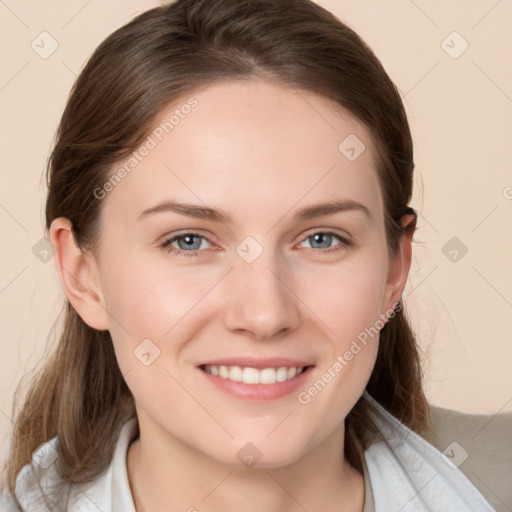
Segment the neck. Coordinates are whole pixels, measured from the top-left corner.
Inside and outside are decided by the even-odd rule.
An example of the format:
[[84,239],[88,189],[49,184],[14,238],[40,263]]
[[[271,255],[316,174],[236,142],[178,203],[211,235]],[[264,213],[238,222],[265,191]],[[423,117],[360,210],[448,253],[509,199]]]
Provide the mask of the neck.
[[157,512],[173,510],[208,512],[213,510],[254,512],[264,510],[279,510],[283,512],[310,510],[362,512],[364,499],[364,484],[362,475],[345,460],[343,451],[344,439],[344,430],[338,430],[319,445],[299,459],[285,467],[261,468],[242,468],[224,465],[174,439],[166,440],[165,444],[145,439],[143,434],[131,444],[127,457],[127,468],[136,512]]

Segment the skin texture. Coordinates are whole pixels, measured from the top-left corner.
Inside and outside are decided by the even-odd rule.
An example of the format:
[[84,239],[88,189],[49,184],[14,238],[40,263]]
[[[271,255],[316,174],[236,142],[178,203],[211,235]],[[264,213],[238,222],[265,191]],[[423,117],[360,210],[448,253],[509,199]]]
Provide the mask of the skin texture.
[[[349,347],[359,334],[391,311],[403,291],[410,264],[410,235],[403,235],[398,252],[391,257],[386,243],[383,202],[374,163],[375,156],[369,133],[360,122],[328,100],[261,79],[216,83],[194,94],[197,104],[102,201],[102,230],[99,251],[94,255],[82,254],[71,237],[69,221],[60,217],[52,223],[50,236],[56,250],[55,262],[67,297],[88,325],[111,333],[120,368],[135,398],[141,435],[131,446],[127,458],[129,476],[137,510],[223,510],[228,511],[363,510],[363,477],[345,461],[343,453],[344,419],[362,394],[373,370],[378,347],[376,336],[306,405],[299,403],[296,392],[272,401],[240,400],[213,386],[196,365],[218,358],[238,356],[297,358],[315,365],[298,391],[307,390]],[[217,222],[166,211],[138,219],[142,212],[168,199],[223,210],[233,221]],[[294,219],[295,213],[306,207],[340,199],[362,203],[370,214],[354,209],[304,220]],[[159,246],[166,240],[189,231],[199,234],[194,256],[179,255]],[[350,134],[355,134],[367,148],[352,162],[337,147]],[[161,353],[148,367],[133,354],[144,339],[150,339]],[[264,251],[250,264],[235,249],[249,235]],[[262,455],[256,466],[247,468],[236,455],[250,441]],[[349,241],[348,246],[335,236],[318,247],[312,233],[333,233]],[[179,105],[172,105],[156,123],[166,120]],[[183,239],[172,242],[172,248],[186,250]]]

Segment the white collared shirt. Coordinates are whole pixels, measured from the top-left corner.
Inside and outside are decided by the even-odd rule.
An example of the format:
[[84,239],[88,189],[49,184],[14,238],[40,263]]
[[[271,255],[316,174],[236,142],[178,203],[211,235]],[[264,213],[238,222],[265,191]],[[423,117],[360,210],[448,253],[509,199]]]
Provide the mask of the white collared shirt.
[[[363,396],[371,405],[370,412],[381,433],[364,452],[363,460],[365,499],[363,512],[453,512],[493,512],[493,508],[460,470],[438,450],[391,415],[365,391]],[[125,423],[121,429],[113,458],[108,468],[93,481],[87,484],[72,484],[69,489],[69,512],[136,512],[129,484],[126,463],[127,452],[137,430],[137,418],[132,418]],[[16,495],[26,512],[63,511],[67,488],[60,479],[55,465],[57,437],[39,446],[32,456],[32,463],[25,466],[16,477]],[[0,498],[0,512],[18,511],[11,497],[5,495]],[[51,506],[47,509],[34,477],[39,477],[44,491],[55,498]]]

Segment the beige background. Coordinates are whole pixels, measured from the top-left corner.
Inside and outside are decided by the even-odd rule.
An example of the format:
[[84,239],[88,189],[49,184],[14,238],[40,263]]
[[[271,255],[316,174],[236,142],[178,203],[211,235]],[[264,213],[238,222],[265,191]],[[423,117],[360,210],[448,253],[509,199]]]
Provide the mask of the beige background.
[[[512,174],[509,160],[512,135],[511,0],[433,1],[322,0],[318,1],[357,31],[373,49],[400,90],[407,109],[415,143],[416,183],[413,206],[421,213],[414,260],[405,300],[424,353],[428,397],[435,404],[467,411],[493,413],[512,410],[512,270]],[[43,352],[51,328],[58,315],[63,298],[52,258],[45,262],[39,246],[39,259],[32,251],[43,235],[44,183],[41,178],[57,125],[72,83],[94,48],[114,29],[157,2],[137,0],[48,2],[1,0],[0,5],[0,44],[3,49],[0,82],[2,168],[0,195],[1,254],[0,307],[2,334],[0,341],[0,447],[11,428],[12,395],[21,375],[32,368]],[[44,55],[57,43],[58,47],[50,56]]]

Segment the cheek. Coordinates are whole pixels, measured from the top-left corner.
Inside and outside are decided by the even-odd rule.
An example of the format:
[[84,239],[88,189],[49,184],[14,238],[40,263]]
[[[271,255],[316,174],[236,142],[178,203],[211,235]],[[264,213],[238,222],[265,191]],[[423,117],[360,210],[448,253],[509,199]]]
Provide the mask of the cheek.
[[[317,305],[316,311],[326,329],[323,330],[325,338],[319,346],[320,363],[315,370],[315,378],[303,389],[298,392],[297,400],[307,422],[311,425],[314,439],[319,440],[341,424],[362,394],[372,374],[378,351],[380,330],[383,325],[380,316],[384,280],[382,272],[377,265],[364,274],[352,272],[342,276],[332,277],[324,294],[311,295],[307,298]],[[322,418],[321,426],[317,426],[318,418]]]
[[124,327],[134,336],[154,337],[160,338],[181,318],[187,313],[204,293],[213,277],[208,278],[204,275],[182,267],[171,268],[165,265],[149,265],[144,262],[144,257],[135,255],[131,259],[125,258],[117,264],[111,265],[111,270],[106,274],[105,285],[105,298],[108,311],[117,314],[119,322],[123,321]]
[[369,251],[360,254],[360,257],[353,257],[338,265],[328,266],[319,266],[313,270],[309,270],[301,275],[299,295],[303,301],[316,316],[323,321],[331,335],[341,344],[340,349],[348,337],[355,336],[363,329],[375,323],[380,316],[385,290],[387,272],[385,256],[380,255],[380,251],[376,250],[373,254]]
[[331,426],[343,420],[362,393],[372,373],[378,350],[380,330],[383,326],[381,312],[387,275],[386,256],[376,248],[374,252],[368,251],[336,268],[321,267],[302,281],[302,298],[324,326],[323,333],[325,337],[319,345],[321,360],[313,387],[302,390],[303,394],[299,398],[299,403],[307,405],[313,416],[324,417]]
[[[202,327],[198,315],[204,320],[204,303],[208,303],[208,292],[220,278],[219,270],[177,267],[146,265],[143,257],[113,261],[102,277],[102,284],[106,306],[111,321],[109,327],[120,366],[124,373],[133,367],[138,352],[147,348],[157,354],[160,349],[159,360],[155,360],[158,365],[162,365],[164,359],[174,358],[185,343],[186,337],[181,335],[183,328],[187,327],[187,337],[193,335],[194,330]],[[172,354],[168,349],[172,344]]]

